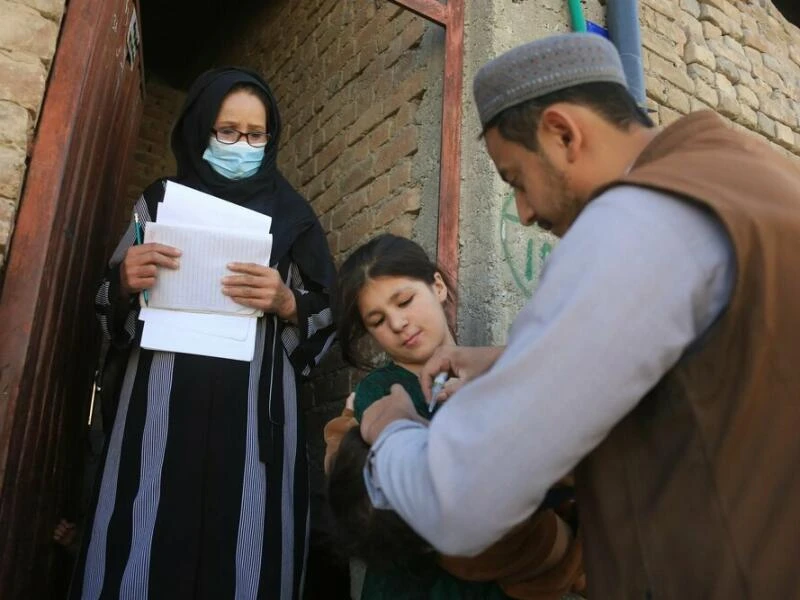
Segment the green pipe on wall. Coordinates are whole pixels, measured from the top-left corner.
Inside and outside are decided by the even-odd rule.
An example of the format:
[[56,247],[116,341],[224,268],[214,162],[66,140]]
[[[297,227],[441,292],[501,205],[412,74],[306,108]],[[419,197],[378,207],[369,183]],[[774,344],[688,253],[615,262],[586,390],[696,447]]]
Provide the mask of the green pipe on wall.
[[587,30],[586,21],[583,13],[583,9],[580,0],[568,0],[568,4],[570,15],[572,30],[575,32],[586,32]]

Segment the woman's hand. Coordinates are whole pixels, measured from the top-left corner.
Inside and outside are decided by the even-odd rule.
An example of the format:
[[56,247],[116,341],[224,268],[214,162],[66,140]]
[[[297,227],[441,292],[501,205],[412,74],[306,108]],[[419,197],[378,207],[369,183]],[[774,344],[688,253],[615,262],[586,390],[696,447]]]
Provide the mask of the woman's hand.
[[131,246],[127,251],[125,257],[120,266],[120,293],[123,297],[141,292],[143,290],[151,288],[155,283],[159,267],[173,269],[178,269],[181,252],[176,248],[156,243],[146,243],[139,245]]
[[222,293],[241,305],[261,310],[267,313],[274,313],[283,319],[295,323],[297,322],[297,312],[296,301],[293,293],[284,283],[278,271],[269,267],[253,263],[230,263],[227,268],[237,274],[225,277],[222,281],[223,286]]

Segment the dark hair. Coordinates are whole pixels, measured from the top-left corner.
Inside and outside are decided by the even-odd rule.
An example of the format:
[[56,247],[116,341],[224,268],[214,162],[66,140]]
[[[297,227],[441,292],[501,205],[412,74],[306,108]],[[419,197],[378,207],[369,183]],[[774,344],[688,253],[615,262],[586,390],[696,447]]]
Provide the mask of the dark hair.
[[374,508],[367,493],[363,473],[370,449],[369,445],[362,438],[358,427],[354,427],[343,436],[337,452],[333,457],[328,480],[328,501],[334,520],[334,530],[340,549],[348,556],[362,559],[371,567],[380,569],[393,568],[402,568],[423,577],[435,567],[435,550],[393,511]]
[[[389,234],[382,234],[372,239],[355,250],[344,262],[339,270],[333,303],[334,317],[337,324],[337,332],[343,358],[354,367],[370,369],[375,366],[360,350],[358,343],[365,334],[366,330],[358,306],[358,297],[363,287],[371,278],[399,276],[422,281],[430,285],[434,284],[436,272],[440,274],[448,290],[446,302],[452,304],[455,300],[450,278],[431,260],[420,246],[409,239]],[[454,324],[448,323],[452,334]]]
[[580,105],[591,109],[620,130],[626,130],[634,123],[649,128],[655,125],[643,109],[639,107],[627,89],[620,84],[611,82],[592,82],[564,89],[527,101],[505,109],[488,122],[483,130],[482,136],[491,128],[496,127],[503,138],[520,144],[534,152],[538,151],[537,133],[540,119],[544,110],[554,104],[563,102]]

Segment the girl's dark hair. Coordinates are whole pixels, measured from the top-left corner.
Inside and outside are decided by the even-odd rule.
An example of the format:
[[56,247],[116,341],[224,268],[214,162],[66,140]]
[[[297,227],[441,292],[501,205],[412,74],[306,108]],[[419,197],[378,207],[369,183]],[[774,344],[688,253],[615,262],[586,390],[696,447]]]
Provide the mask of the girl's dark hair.
[[620,130],[627,130],[634,122],[649,129],[655,125],[644,110],[638,106],[635,100],[628,90],[620,84],[611,82],[592,82],[563,89],[519,104],[505,109],[487,123],[483,130],[483,134],[495,126],[503,138],[520,144],[532,152],[538,152],[538,141],[537,134],[540,118],[545,109],[554,104],[563,102],[580,105],[589,108]]
[[435,550],[393,511],[374,508],[367,493],[363,473],[370,449],[369,445],[362,438],[358,427],[354,427],[343,436],[337,452],[333,459],[328,480],[328,501],[333,517],[338,546],[348,556],[364,560],[369,566],[377,569],[400,568],[423,578],[435,569]]
[[[369,369],[375,366],[360,350],[358,343],[367,332],[358,307],[358,297],[363,287],[369,280],[381,277],[405,277],[425,282],[430,285],[434,284],[436,272],[440,274],[443,279],[448,291],[446,303],[452,306],[455,301],[453,289],[449,276],[436,265],[419,245],[409,239],[389,234],[382,234],[372,239],[355,250],[344,262],[339,271],[333,302],[334,316],[337,326],[337,332],[343,359],[355,367]],[[454,328],[452,323],[447,323],[452,333]]]

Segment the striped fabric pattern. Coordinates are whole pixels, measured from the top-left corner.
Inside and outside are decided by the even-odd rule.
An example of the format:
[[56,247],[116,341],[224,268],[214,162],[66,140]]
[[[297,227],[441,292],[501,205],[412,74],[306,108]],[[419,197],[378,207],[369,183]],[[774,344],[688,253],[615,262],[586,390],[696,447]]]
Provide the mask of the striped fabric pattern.
[[[116,248],[94,300],[101,329],[116,347],[132,347],[90,520],[69,597],[89,600],[167,598],[180,600],[200,597],[299,600],[308,545],[309,517],[308,464],[297,394],[299,376],[308,374],[335,340],[327,290],[319,289],[287,256],[275,266],[297,297],[298,326],[267,315],[259,320],[255,358],[249,363],[139,349],[138,303],[119,297],[119,266],[135,239],[132,223]],[[154,220],[158,204],[145,193],[134,206],[141,222]]]

